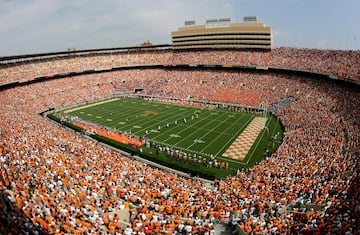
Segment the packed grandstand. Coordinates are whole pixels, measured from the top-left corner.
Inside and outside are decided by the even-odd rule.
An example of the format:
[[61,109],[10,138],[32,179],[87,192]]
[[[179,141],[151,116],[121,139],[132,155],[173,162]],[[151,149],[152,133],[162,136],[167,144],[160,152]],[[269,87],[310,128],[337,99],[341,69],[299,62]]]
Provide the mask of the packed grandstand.
[[[1,234],[212,234],[216,224],[227,223],[239,231],[251,234],[359,234],[360,196],[359,178],[360,74],[360,51],[350,51],[284,48],[275,48],[271,50],[206,50],[174,51],[170,48],[153,47],[142,50],[138,49],[59,54],[3,58],[0,67],[0,83],[2,87],[0,94],[0,139],[1,181],[0,212]],[[285,129],[284,141],[274,154],[255,166],[228,178],[207,184],[199,179],[186,178],[134,159],[64,128],[38,114],[45,110],[62,108],[91,102],[121,93],[133,93],[139,87],[144,88],[143,93],[150,95],[228,102],[256,107],[264,105],[282,121]],[[125,209],[130,213],[126,222],[119,214]],[[290,97],[292,102],[278,102]]]

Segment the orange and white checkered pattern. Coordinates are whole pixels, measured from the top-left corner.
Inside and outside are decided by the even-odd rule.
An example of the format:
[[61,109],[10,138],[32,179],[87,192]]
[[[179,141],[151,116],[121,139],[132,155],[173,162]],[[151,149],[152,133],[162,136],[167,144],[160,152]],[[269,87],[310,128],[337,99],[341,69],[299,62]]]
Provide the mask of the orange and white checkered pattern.
[[234,159],[240,160],[244,160],[246,155],[250,149],[257,138],[259,134],[264,127],[266,123],[267,118],[259,117],[255,117],[251,122],[241,134],[232,144],[225,152],[222,156]]

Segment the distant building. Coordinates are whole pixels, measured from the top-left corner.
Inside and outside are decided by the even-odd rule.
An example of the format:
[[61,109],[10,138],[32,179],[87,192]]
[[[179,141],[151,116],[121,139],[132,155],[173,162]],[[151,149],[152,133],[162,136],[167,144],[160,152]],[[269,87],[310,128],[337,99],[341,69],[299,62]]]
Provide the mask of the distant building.
[[207,48],[216,49],[272,49],[273,44],[271,28],[267,26],[263,23],[258,21],[257,16],[248,16],[244,18],[243,22],[233,24],[229,18],[215,19],[207,20],[204,25],[196,25],[195,20],[186,21],[184,27],[180,27],[177,31],[171,33],[172,35],[172,43],[173,49],[209,49]]

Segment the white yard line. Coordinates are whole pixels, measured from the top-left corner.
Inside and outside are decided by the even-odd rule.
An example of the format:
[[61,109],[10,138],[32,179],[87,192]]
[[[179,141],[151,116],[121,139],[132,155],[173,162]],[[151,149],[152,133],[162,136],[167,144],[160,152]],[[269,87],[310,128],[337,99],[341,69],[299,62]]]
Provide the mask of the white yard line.
[[[210,131],[212,131],[218,127],[218,126],[222,125],[224,121],[222,121],[222,122],[215,126],[214,128],[210,129]],[[212,132],[208,132],[199,139],[201,139],[211,133]],[[195,143],[196,145],[196,142],[194,142],[194,143],[187,147],[186,149],[187,149],[191,148]],[[228,116],[226,120],[225,118],[225,123],[229,118]],[[216,120],[215,118],[214,122]]]
[[[190,128],[194,126],[194,124],[192,125],[186,125],[186,128],[183,129],[179,132],[175,134],[180,134]],[[165,131],[165,132],[157,136],[156,137],[155,139],[163,135],[170,133],[172,133],[172,132],[171,128],[169,131]],[[181,123],[184,121],[182,121],[184,117],[182,117],[177,120],[179,121],[177,125],[180,126],[184,125]],[[169,137],[166,139],[162,141],[167,142],[168,140],[172,138],[173,137]],[[199,118],[197,122],[194,123],[196,123],[201,121],[203,120]],[[174,112],[175,110],[175,115],[178,115],[178,111],[177,113],[175,109]],[[188,122],[192,122],[194,120],[190,120],[189,118]],[[193,110],[190,111],[193,113]],[[172,122],[171,125],[174,125]],[[182,141],[182,140],[178,142],[178,143]],[[188,117],[187,115],[186,117]]]
[[106,103],[114,101],[119,100],[119,98],[113,98],[115,99],[111,99],[98,102],[82,106],[67,110],[64,111],[64,113],[68,113],[79,110],[86,108],[95,106],[97,105]]

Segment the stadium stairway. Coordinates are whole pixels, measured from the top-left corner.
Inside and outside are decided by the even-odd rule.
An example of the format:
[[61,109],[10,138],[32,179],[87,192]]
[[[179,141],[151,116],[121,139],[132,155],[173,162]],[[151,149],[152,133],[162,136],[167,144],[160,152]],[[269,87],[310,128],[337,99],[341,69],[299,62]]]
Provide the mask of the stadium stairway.
[[214,226],[215,232],[216,235],[231,235],[234,233],[232,233],[233,231],[230,226],[226,225],[228,224],[220,223],[222,224],[217,224]]
[[355,152],[360,152],[360,146],[350,149],[345,150],[350,153]]

